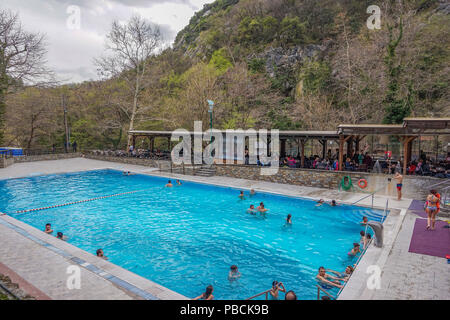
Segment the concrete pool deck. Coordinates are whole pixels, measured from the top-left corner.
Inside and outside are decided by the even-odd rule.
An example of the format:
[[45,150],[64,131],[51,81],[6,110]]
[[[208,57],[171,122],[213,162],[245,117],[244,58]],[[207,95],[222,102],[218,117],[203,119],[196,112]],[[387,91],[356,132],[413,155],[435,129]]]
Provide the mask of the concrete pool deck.
[[[8,216],[0,216],[0,262],[52,299],[143,299],[147,298],[168,299],[186,299],[184,297],[106,261],[100,259],[63,241],[59,240]],[[394,196],[390,197],[377,195],[374,199],[374,208],[384,209],[388,200],[391,211],[384,224],[385,229],[385,242],[383,248],[370,246],[339,298],[347,299],[450,299],[450,267],[445,259],[417,254],[409,253],[408,249],[416,216],[408,211],[412,199],[396,200]],[[258,191],[314,199],[336,200],[341,203],[351,204],[363,198],[367,194],[340,192],[334,190],[281,184],[223,177],[195,177],[160,172],[155,168],[94,160],[83,158],[61,160],[19,163],[0,170],[0,179],[18,178],[39,175],[105,169],[125,170],[138,173],[244,189],[252,188]],[[69,290],[66,285],[68,265],[77,265],[81,266],[82,285],[80,290]],[[365,273],[372,264],[381,267],[381,288],[377,290],[369,290],[366,284],[371,274]],[[371,207],[371,197],[357,203],[362,206]],[[120,280],[112,281],[104,273],[111,275]]]

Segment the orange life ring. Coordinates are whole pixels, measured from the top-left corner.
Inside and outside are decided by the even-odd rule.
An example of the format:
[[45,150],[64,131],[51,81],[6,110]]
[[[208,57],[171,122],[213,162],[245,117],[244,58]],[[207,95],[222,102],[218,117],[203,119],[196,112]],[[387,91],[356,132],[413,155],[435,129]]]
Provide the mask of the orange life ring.
[[358,185],[361,189],[365,189],[366,188],[368,184],[367,180],[363,179],[361,179],[358,181]]

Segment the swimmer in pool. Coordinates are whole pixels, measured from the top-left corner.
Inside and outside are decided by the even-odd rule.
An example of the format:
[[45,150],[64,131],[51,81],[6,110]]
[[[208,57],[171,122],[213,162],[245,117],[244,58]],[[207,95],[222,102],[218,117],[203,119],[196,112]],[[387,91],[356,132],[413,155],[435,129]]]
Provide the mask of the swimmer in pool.
[[181,181],[177,179],[176,181],[177,185],[177,186],[181,186],[182,184],[182,182]]
[[96,252],[97,257],[99,257],[105,260],[109,260],[108,259],[104,254],[104,253],[102,249],[98,249]]
[[228,275],[228,279],[229,281],[233,281],[239,279],[241,277],[241,273],[238,271],[238,267],[236,265],[232,265],[230,268],[229,274]]
[[292,225],[292,215],[290,214],[288,214],[286,220],[286,225]]
[[250,197],[254,196],[256,193],[254,189],[251,189],[250,192]]
[[67,236],[66,236],[61,232],[57,232],[57,236],[56,237],[61,240],[66,241],[67,241]]
[[254,206],[255,205],[250,205],[249,209],[247,209],[247,213],[254,215],[255,215],[257,211]]
[[173,183],[172,185],[171,180],[169,180],[167,184],[166,183],[165,187],[173,187]]
[[53,231],[51,227],[51,224],[49,223],[48,222],[45,226],[45,230],[43,231],[47,234],[49,234],[53,233]]
[[276,281],[275,280],[272,284],[272,287],[269,292],[272,300],[278,300],[279,298],[279,293],[280,291],[285,293],[286,291],[285,287],[284,287],[283,283]]
[[264,203],[262,202],[261,201],[260,206],[257,207],[258,212],[260,212],[262,214],[268,213],[266,212],[269,210],[264,207]]
[[242,200],[245,200],[244,192],[242,191],[240,191],[240,193],[238,197]]
[[366,225],[368,221],[368,218],[365,216],[363,216],[362,221],[360,224],[362,225]]
[[337,204],[336,200],[332,200],[330,205],[333,207],[337,206]]
[[326,269],[326,272],[329,272],[335,274],[338,279],[342,281],[347,282],[352,273],[353,273],[354,269],[352,266],[347,266],[344,273],[335,271],[330,269]]
[[317,201],[316,207],[322,206],[325,202],[323,199],[319,199],[321,200]]
[[316,279],[322,284],[324,284],[330,286],[341,288],[343,287],[340,283],[340,279],[331,275],[327,274],[325,269],[323,266],[319,268],[318,273],[316,276]]
[[359,253],[361,253],[360,248],[360,244],[358,243],[354,243],[353,246],[354,246],[348,253],[349,256],[355,256]]

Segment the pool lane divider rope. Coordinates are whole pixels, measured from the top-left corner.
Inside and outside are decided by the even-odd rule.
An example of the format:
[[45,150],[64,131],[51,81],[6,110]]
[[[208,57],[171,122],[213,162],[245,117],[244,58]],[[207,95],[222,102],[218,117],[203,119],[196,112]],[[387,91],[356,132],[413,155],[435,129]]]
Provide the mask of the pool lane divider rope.
[[76,201],[63,204],[56,205],[38,208],[25,210],[21,210],[14,212],[15,214],[39,211],[62,207],[72,205],[100,200],[108,198],[116,197],[141,192],[146,190],[148,189],[143,189],[145,190],[140,190],[121,193],[116,194],[97,197],[89,199]]

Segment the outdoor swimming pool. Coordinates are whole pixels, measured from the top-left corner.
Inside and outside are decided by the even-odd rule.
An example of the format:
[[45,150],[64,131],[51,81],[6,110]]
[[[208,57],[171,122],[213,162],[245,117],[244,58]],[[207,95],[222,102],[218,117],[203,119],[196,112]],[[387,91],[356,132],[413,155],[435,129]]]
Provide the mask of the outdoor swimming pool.
[[[181,187],[165,188],[168,179],[143,175],[123,176],[121,172],[110,170],[93,171],[5,180],[0,181],[0,211],[41,230],[50,222],[55,233],[61,231],[69,237],[68,242],[93,254],[99,248],[103,249],[109,261],[188,297],[195,297],[201,294],[208,285],[213,284],[215,299],[244,299],[270,288],[272,281],[277,280],[283,282],[287,290],[294,290],[300,299],[315,299],[317,293],[315,277],[320,266],[340,271],[356,260],[347,256],[353,242],[359,242],[360,222],[364,214],[372,220],[381,221],[383,212],[359,207],[342,205],[337,207],[324,206],[316,207],[314,201],[262,193],[249,197],[246,190],[246,200],[240,200],[236,189],[186,182]],[[139,192],[47,210],[13,214],[17,211],[43,207],[109,195],[139,190]],[[258,205],[262,200],[269,211],[266,218],[249,215],[246,211],[250,204]],[[227,278],[229,267],[235,263],[242,274],[241,280],[230,282]],[[285,227],[285,218],[288,213],[292,214],[293,226]]]

